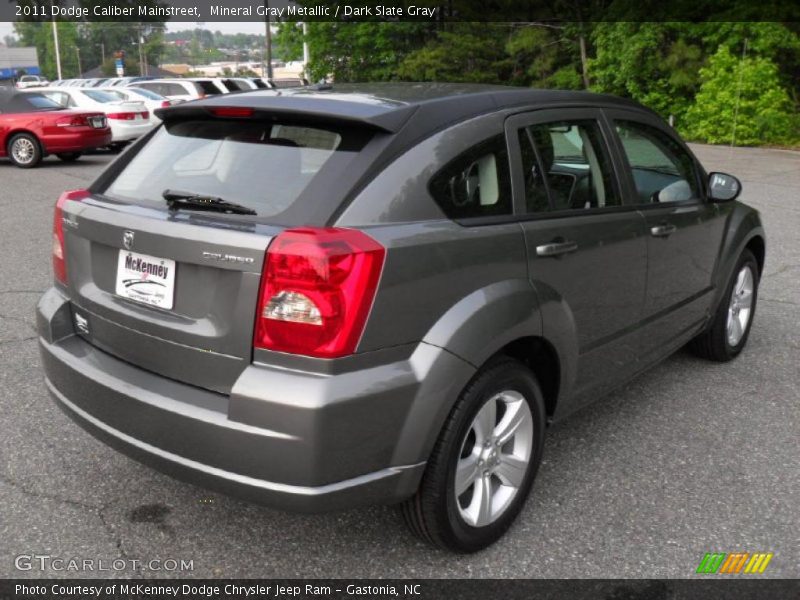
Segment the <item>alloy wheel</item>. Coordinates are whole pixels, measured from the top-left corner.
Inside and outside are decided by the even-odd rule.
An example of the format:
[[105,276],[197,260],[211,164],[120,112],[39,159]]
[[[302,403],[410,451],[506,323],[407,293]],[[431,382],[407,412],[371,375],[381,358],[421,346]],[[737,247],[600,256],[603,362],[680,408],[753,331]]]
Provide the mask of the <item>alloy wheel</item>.
[[752,313],[752,305],[754,293],[754,276],[750,265],[744,265],[738,274],[731,295],[726,326],[726,334],[728,343],[732,348],[739,344],[747,329]]
[[21,137],[14,141],[12,148],[12,155],[17,162],[21,164],[28,164],[35,158],[35,147],[33,142],[29,138]]
[[532,452],[534,439],[532,414],[529,406],[523,395],[517,391],[507,390],[492,396],[478,411],[463,441],[455,472],[454,483],[456,500],[459,512],[465,522],[474,527],[483,527],[496,521],[509,507],[523,483],[527,472]]

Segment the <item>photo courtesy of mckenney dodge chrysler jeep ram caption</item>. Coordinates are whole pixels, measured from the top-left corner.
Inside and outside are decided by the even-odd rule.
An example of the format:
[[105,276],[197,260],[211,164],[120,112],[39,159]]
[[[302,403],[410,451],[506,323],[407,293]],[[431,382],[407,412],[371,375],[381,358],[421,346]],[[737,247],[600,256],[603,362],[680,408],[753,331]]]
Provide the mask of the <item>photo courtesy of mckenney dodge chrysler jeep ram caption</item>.
[[674,132],[656,114],[628,100],[587,93],[446,84],[379,84],[284,91],[259,90],[159,109],[163,124],[135,143],[86,190],[67,192],[56,203],[53,239],[55,283],[38,304],[38,328],[47,386],[63,410],[84,428],[116,448],[181,479],[277,507],[314,512],[373,503],[398,503],[412,531],[429,542],[459,552],[476,551],[499,539],[521,509],[541,461],[546,426],[610,391],[687,343],[708,360],[727,361],[739,355],[748,338],[765,258],[765,237],[757,212],[736,200],[741,186],[734,176],[706,172]]

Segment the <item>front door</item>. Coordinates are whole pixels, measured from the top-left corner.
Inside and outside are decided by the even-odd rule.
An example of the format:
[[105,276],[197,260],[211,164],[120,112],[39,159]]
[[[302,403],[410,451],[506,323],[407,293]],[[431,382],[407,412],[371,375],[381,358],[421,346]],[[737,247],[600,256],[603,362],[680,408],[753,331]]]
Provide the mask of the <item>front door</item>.
[[528,251],[529,275],[543,309],[543,329],[547,338],[559,340],[578,355],[577,364],[561,366],[572,371],[573,390],[561,390],[572,397],[577,406],[603,393],[614,383],[635,371],[637,362],[637,325],[642,315],[647,265],[644,219],[637,210],[625,206],[608,143],[609,133],[598,110],[582,109],[538,110],[512,117],[505,122],[509,145],[514,157],[514,192]]
[[709,316],[713,289],[712,278],[723,234],[724,218],[716,204],[706,201],[699,168],[693,157],[659,120],[635,113],[613,110],[606,113],[617,135],[623,160],[628,162],[624,170],[629,182],[629,203],[637,205],[646,221],[648,258],[647,297],[644,308],[645,325],[642,331],[642,360],[653,360],[671,351],[702,325]]

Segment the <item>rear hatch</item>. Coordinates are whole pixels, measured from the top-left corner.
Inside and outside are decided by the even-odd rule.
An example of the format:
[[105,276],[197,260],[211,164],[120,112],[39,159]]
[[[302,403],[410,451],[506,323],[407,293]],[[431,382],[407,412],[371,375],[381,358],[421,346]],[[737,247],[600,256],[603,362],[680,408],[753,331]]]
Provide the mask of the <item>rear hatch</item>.
[[[121,157],[90,189],[91,197],[63,205],[68,292],[72,300],[76,328],[91,344],[128,362],[179,381],[226,393],[252,358],[253,331],[265,250],[274,236],[290,225],[314,224],[302,209],[312,183],[341,176],[362,143],[347,139],[355,135],[334,127],[245,118],[224,113],[199,117],[196,110],[187,118],[168,120],[144,144]],[[176,203],[170,208],[164,194],[171,198],[183,198],[189,205]],[[211,202],[226,201],[233,215]]]

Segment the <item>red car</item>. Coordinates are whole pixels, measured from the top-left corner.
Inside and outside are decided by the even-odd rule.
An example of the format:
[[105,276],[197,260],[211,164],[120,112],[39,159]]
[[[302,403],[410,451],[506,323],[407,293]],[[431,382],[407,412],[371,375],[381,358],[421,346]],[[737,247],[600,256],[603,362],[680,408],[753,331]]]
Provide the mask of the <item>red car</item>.
[[15,165],[22,168],[33,168],[46,156],[52,154],[67,162],[76,160],[87,150],[110,145],[112,135],[105,115],[101,112],[66,109],[37,91],[0,91],[0,157],[8,156]]

